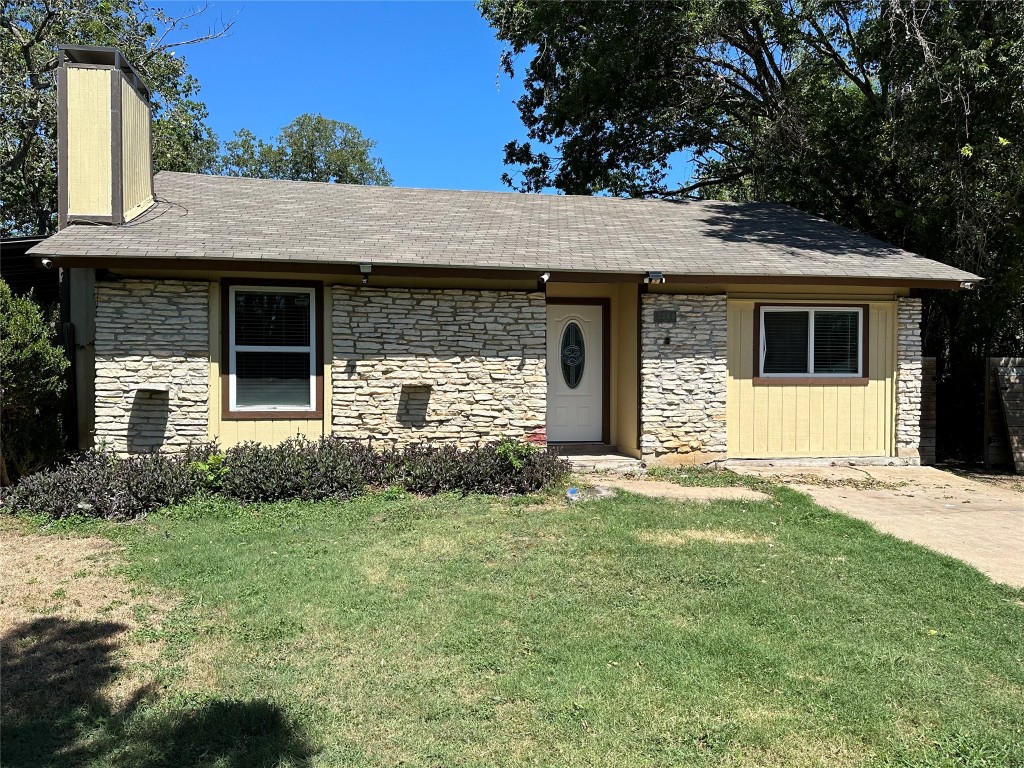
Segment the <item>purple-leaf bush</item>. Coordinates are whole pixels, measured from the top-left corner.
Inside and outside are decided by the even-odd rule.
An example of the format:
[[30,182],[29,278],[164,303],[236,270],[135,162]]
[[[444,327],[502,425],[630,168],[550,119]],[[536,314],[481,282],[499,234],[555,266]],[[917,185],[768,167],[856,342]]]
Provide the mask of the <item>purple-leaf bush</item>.
[[274,446],[246,442],[221,452],[211,445],[195,446],[182,453],[120,457],[106,452],[90,452],[54,469],[26,476],[4,496],[3,505],[10,512],[41,515],[56,519],[78,516],[123,520],[143,516],[155,510],[205,493],[245,502],[346,500],[371,488],[400,487],[422,496],[445,492],[509,495],[536,492],[565,478],[570,466],[553,452],[525,443],[509,440],[462,450],[452,446],[410,445],[402,449],[374,449],[363,443],[330,436],[315,440],[293,438]]

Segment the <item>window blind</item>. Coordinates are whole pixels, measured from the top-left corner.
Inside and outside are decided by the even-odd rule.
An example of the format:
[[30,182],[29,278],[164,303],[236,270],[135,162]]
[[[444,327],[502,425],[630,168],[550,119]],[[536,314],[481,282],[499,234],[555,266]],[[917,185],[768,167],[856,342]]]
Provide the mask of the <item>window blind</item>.
[[859,369],[859,313],[855,311],[847,311],[820,310],[814,312],[814,372],[829,374],[857,374]]
[[312,323],[313,291],[304,289],[240,289],[233,289],[231,306],[233,335],[231,340],[232,408],[247,410],[312,410],[313,350],[314,337]]
[[807,373],[809,362],[808,340],[809,326],[809,313],[803,309],[794,311],[772,311],[763,313],[764,352],[762,372],[770,374],[792,374]]
[[308,352],[297,352],[237,351],[236,356],[236,406],[248,408],[261,406],[270,407],[290,406],[298,409],[310,407],[310,356]]
[[235,291],[235,343],[239,346],[308,346],[310,342],[310,294],[304,292],[272,293]]

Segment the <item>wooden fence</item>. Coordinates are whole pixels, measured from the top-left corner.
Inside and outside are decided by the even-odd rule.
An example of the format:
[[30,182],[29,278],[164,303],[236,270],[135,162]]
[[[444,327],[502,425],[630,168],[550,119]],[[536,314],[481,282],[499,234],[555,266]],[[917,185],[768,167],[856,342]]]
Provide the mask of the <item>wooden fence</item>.
[[1003,465],[1013,465],[1018,473],[1024,473],[1024,358],[987,358],[986,367],[983,458],[986,468]]

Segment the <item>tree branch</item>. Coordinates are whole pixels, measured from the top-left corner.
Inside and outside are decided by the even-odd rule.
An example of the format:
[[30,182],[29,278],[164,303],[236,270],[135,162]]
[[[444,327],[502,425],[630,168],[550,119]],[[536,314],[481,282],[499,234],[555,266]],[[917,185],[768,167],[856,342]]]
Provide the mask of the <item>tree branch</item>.
[[843,74],[863,93],[875,109],[881,113],[885,112],[884,108],[880,101],[869,80],[864,80],[855,73],[844,56],[834,47],[824,31],[815,19],[811,18],[807,20],[817,34],[817,38],[810,35],[805,35],[805,39],[810,46],[835,63]]
[[669,191],[654,189],[643,190],[642,193],[646,196],[656,196],[665,198],[670,197],[677,197],[687,195],[693,192],[706,187],[739,180],[750,174],[750,167],[743,167],[732,173],[726,174],[710,179],[703,179],[688,185]]

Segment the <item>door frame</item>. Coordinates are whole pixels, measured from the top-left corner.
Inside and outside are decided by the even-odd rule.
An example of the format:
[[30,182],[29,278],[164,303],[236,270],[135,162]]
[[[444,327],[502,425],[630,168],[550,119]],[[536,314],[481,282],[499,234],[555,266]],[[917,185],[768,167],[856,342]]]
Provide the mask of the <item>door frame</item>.
[[[611,298],[583,297],[579,298],[565,297],[546,297],[546,305],[596,305],[601,307],[602,349],[602,370],[601,374],[602,388],[602,397],[601,416],[602,420],[601,439],[603,444],[610,445],[611,363]],[[572,441],[566,443],[558,442],[553,444],[571,444]],[[547,327],[544,334],[547,339]],[[549,377],[552,372],[548,371]]]

